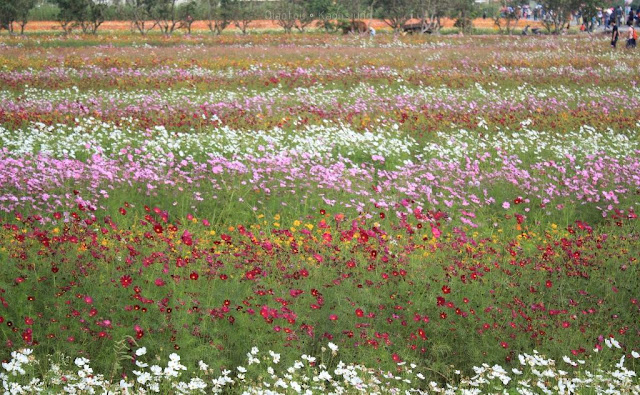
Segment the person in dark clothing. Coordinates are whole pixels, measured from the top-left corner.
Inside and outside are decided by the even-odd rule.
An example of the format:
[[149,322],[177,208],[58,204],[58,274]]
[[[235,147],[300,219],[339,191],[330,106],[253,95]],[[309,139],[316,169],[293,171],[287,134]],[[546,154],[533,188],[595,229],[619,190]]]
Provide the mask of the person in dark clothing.
[[613,26],[611,40],[611,46],[612,48],[616,48],[617,42],[619,38],[619,32],[618,27],[616,23],[613,23]]

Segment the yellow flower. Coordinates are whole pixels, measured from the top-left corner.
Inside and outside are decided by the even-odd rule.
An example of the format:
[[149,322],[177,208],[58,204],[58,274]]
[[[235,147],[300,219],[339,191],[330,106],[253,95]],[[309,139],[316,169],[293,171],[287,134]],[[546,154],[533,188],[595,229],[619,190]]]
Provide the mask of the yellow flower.
[[293,224],[295,227],[299,227],[301,225],[301,221],[297,220],[295,220]]
[[278,214],[277,214],[274,216],[274,220],[277,221],[281,220],[280,219],[280,215]]

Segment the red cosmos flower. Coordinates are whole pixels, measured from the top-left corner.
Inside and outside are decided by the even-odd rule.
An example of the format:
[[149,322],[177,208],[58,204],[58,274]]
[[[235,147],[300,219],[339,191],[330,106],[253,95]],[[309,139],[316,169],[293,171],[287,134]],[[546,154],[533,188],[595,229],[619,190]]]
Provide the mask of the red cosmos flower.
[[120,282],[123,288],[126,288],[132,284],[132,280],[131,276],[127,275],[123,275],[120,279]]
[[32,343],[32,329],[29,328],[24,331],[23,330],[22,336],[23,340],[27,343]]
[[329,315],[329,320],[336,321],[338,320],[338,316],[334,314],[330,314],[332,315]]
[[191,280],[196,280],[200,277],[199,276],[197,272],[192,272],[189,277],[190,277]]
[[158,234],[162,234],[163,230],[163,227],[159,224],[155,224],[154,227],[154,231]]
[[34,324],[34,320],[30,317],[28,317],[28,316],[24,318],[24,321],[26,325],[32,325]]
[[364,315],[364,311],[361,309],[359,308],[355,310],[355,313],[357,317],[363,317]]
[[394,362],[399,363],[403,362],[400,356],[396,353],[394,353],[393,355],[392,353],[392,358]]
[[441,319],[445,319],[447,318],[447,314],[444,312],[440,313],[440,315]]
[[119,211],[122,215],[126,215],[127,212],[126,209],[125,209],[121,207],[120,209],[119,207]]
[[547,280],[545,284],[545,285],[547,288],[551,288],[553,284],[550,280]]
[[563,321],[561,325],[562,325],[563,328],[569,328],[570,326],[570,322],[566,321]]
[[182,235],[181,238],[182,241],[185,245],[190,246],[193,244],[192,235],[186,230],[185,230]]
[[156,280],[155,278],[155,285],[158,286],[164,286],[165,284],[165,283],[161,278],[157,278]]
[[54,214],[53,212],[53,217],[56,219],[60,219],[62,216],[63,215],[59,212],[55,212]]
[[445,284],[442,288],[442,292],[445,294],[449,294],[451,292],[451,288],[446,285]]
[[507,343],[503,341],[503,342],[500,343],[501,347],[506,349],[509,346],[508,343]]

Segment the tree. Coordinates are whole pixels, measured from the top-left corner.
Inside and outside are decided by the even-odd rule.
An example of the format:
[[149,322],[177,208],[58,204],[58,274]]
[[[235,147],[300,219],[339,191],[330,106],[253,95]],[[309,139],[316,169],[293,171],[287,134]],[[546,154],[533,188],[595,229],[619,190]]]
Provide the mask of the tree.
[[139,31],[141,35],[145,35],[157,25],[157,21],[150,22],[151,16],[151,9],[153,5],[153,0],[127,0],[127,4],[130,11],[130,16],[133,27]]
[[501,8],[497,10],[493,16],[494,24],[502,34],[503,31],[508,34],[512,34],[513,30],[517,27],[518,23],[522,16],[522,11],[521,4],[524,2],[521,0],[501,0]]
[[207,25],[212,33],[220,35],[224,29],[225,29],[231,24],[233,15],[232,5],[230,0],[205,0],[205,6],[207,17]]
[[447,1],[437,0],[419,0],[418,7],[422,27],[421,28],[422,33],[438,33],[442,26],[441,18],[445,16],[448,6]]
[[254,21],[256,17],[256,7],[253,1],[247,0],[231,0],[232,17],[234,25],[241,30],[242,34],[247,34],[248,27],[250,23]]
[[0,0],[0,30],[5,29],[11,34],[14,32],[13,23],[17,23],[20,27],[20,34],[24,34],[24,29],[28,21],[28,16],[31,9],[35,7],[36,3],[36,0]]
[[[337,6],[333,0],[303,0],[304,5],[305,19],[306,24],[303,26],[297,26],[298,30],[303,29],[314,21],[319,21],[316,25],[325,28],[325,30],[331,30],[332,28],[329,16],[332,11],[337,11]],[[326,24],[325,25],[325,21],[330,23]]]
[[187,30],[187,34],[191,34],[191,27],[194,21],[195,21],[194,16],[197,10],[197,5],[195,1],[196,0],[192,0],[188,2],[180,5],[178,9],[178,13],[180,21],[178,27],[183,28]]
[[314,21],[318,14],[316,12],[314,15],[314,10],[317,8],[314,0],[296,0],[298,4],[297,5],[297,10],[299,11],[295,27],[299,32],[304,32],[307,26],[308,26]]
[[420,3],[418,0],[381,0],[380,4],[383,21],[389,26],[396,31],[400,30],[414,15],[417,15]]
[[273,22],[283,28],[286,33],[290,33],[294,28],[301,32],[305,31],[306,27],[310,25],[314,20],[316,16],[313,11],[313,6],[314,0],[278,0],[269,3],[268,14]]
[[364,19],[369,19],[373,18],[373,11],[378,1],[379,0],[343,0],[342,5],[349,18],[351,25],[354,26],[357,20]]
[[472,21],[471,17],[473,12],[475,8],[475,4],[474,0],[449,0],[449,10],[449,14],[452,18],[456,18],[454,25],[459,28],[466,32],[472,29]]
[[175,29],[179,27],[180,21],[177,12],[177,0],[147,0],[152,2],[152,6],[150,8],[150,15],[163,34],[167,35],[171,35]]
[[58,6],[59,10],[57,17],[59,23],[65,34],[70,33],[76,25],[77,27],[79,22],[84,22],[87,17],[87,5],[85,0],[55,0],[55,4]]
[[562,30],[564,26],[569,24],[573,12],[580,10],[584,12],[586,16],[593,16],[596,12],[596,0],[542,0],[538,3],[542,5],[546,12],[543,23],[548,32],[557,34]]
[[83,33],[89,33],[96,34],[98,27],[104,22],[107,9],[106,0],[54,0],[59,7],[58,20],[64,32],[69,33],[74,28],[78,26],[82,29]]
[[0,30],[5,29],[10,33],[8,34],[13,34],[13,24],[17,18],[17,11],[14,3],[9,0],[0,0]]
[[301,8],[296,0],[280,0],[270,3],[269,15],[272,21],[284,29],[285,33],[291,33],[292,29],[296,26],[298,15],[302,12]]
[[87,5],[86,18],[82,21],[79,22],[81,28],[84,33],[89,33],[96,34],[97,30],[101,24],[105,21],[105,17],[107,9],[107,6],[104,0],[95,1],[93,0],[86,0]]

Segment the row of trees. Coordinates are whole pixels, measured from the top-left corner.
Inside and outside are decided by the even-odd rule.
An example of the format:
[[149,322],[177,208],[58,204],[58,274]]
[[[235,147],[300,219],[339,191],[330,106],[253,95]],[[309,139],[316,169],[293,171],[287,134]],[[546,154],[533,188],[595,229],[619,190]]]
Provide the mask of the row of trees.
[[[471,29],[471,18],[482,14],[492,18],[500,31],[511,33],[521,17],[521,6],[528,4],[529,0],[500,0],[481,7],[472,0],[277,0],[273,1],[241,0],[111,0],[50,0],[57,8],[56,17],[65,34],[78,27],[85,33],[95,33],[103,22],[109,17],[131,21],[133,28],[143,35],[155,28],[168,35],[181,28],[190,33],[193,20],[205,20],[212,33],[221,34],[228,26],[234,26],[245,34],[252,21],[259,19],[273,20],[287,32],[304,31],[310,27],[319,27],[331,31],[339,28],[339,21],[352,24],[359,19],[377,18],[384,20],[393,30],[400,30],[411,19],[419,19],[427,31],[439,31],[442,17],[456,18],[456,26],[464,30]],[[619,2],[612,0],[539,0],[548,17],[544,21],[549,32],[557,32],[571,17],[579,9],[586,18],[596,14],[596,7],[611,6]],[[5,29],[13,33],[18,26],[22,34],[29,20],[30,10],[36,6],[36,0],[0,0],[0,30]]]
[[22,35],[24,32],[24,28],[29,20],[29,12],[36,4],[36,0],[0,0],[0,30],[5,29],[12,33],[14,32],[14,24],[18,25]]

